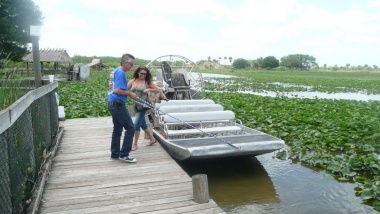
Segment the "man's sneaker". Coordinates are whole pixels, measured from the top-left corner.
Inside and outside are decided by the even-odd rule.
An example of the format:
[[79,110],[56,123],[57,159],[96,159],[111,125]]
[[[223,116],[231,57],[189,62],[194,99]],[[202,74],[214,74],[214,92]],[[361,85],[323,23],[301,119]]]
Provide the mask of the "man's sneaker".
[[137,159],[127,156],[128,157],[120,157],[119,160],[125,162],[132,163],[136,163],[137,161]]

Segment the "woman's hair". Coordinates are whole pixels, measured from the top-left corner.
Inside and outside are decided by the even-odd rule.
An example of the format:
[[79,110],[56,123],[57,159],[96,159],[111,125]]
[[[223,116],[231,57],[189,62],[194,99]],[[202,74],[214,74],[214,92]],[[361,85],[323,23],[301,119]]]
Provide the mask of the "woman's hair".
[[139,77],[139,72],[143,70],[146,71],[147,75],[146,74],[145,79],[148,85],[150,85],[152,80],[152,77],[150,71],[147,67],[143,66],[139,66],[134,72],[133,77],[134,79],[138,79]]

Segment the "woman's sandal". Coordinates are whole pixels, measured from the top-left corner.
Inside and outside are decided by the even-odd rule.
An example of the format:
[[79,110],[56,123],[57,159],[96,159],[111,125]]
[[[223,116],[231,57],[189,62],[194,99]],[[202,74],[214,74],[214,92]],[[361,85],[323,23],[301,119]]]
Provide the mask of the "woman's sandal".
[[150,141],[147,145],[147,146],[151,146],[157,142],[155,139],[154,141]]
[[135,146],[136,145],[132,145],[131,151],[136,151],[138,149],[137,145]]

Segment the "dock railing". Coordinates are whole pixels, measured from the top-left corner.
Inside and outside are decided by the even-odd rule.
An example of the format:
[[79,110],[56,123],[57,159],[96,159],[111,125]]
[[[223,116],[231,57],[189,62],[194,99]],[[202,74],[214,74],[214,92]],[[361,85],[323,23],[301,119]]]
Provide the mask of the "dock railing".
[[32,196],[34,188],[38,178],[41,165],[48,155],[50,148],[57,133],[59,126],[58,116],[57,91],[58,83],[57,81],[28,92],[9,107],[0,112],[0,213],[8,214],[9,213],[25,213]]

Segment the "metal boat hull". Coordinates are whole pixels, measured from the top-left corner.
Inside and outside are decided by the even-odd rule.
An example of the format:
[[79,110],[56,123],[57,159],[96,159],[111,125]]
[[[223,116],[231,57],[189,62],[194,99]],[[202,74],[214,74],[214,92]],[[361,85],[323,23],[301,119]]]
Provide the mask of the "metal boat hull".
[[277,138],[262,132],[241,125],[245,133],[241,135],[235,135],[211,137],[188,138],[176,139],[165,139],[158,129],[154,129],[153,133],[155,137],[159,142],[167,151],[172,157],[180,161],[188,159],[198,159],[215,158],[235,156],[254,156],[272,152],[283,148],[285,144],[283,140]]

